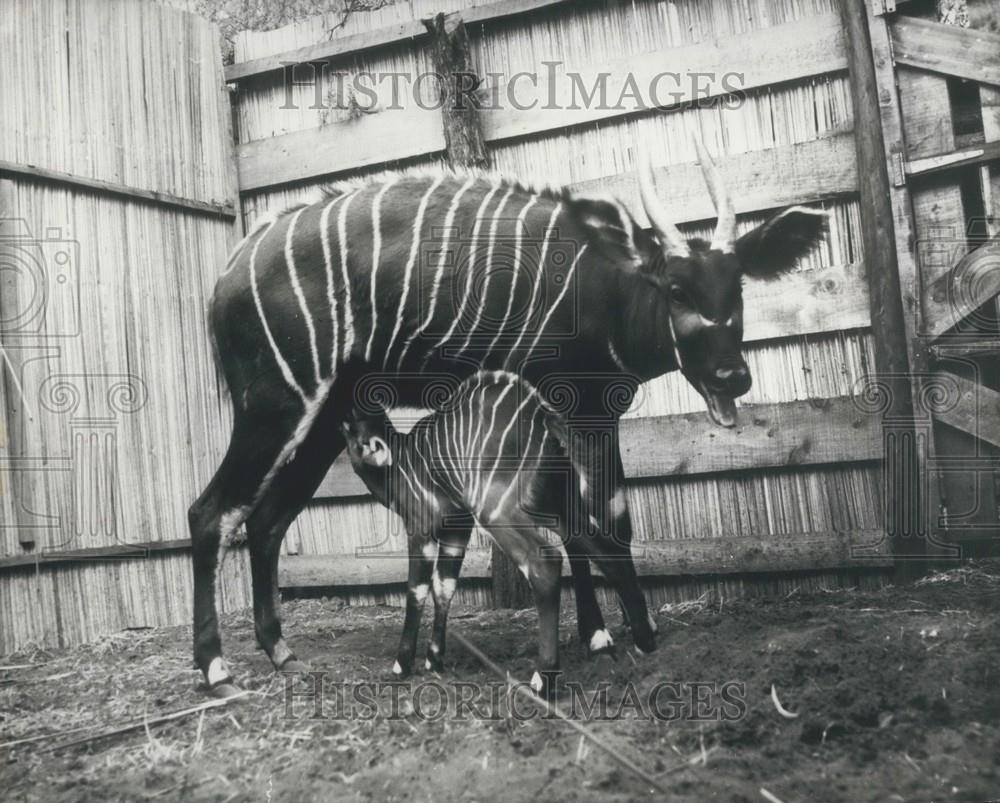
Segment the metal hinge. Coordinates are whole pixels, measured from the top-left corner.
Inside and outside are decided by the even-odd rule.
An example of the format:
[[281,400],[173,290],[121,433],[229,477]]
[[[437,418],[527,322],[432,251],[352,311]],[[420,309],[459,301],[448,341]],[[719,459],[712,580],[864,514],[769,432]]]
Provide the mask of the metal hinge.
[[893,186],[898,188],[906,185],[906,175],[903,155],[899,152],[894,152],[890,154],[890,162],[892,170],[892,178]]
[[885,14],[896,12],[896,0],[871,0],[872,12],[874,16],[881,16]]

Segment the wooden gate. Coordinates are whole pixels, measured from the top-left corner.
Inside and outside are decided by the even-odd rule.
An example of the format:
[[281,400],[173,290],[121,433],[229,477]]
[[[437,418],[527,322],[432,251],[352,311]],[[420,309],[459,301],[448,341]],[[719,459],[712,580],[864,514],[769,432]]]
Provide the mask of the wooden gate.
[[887,521],[901,557],[995,555],[1000,526],[1000,328],[998,322],[1000,283],[1000,186],[1000,35],[962,26],[977,22],[964,3],[938,4],[952,13],[945,18],[903,15],[903,11],[921,12],[919,8],[877,0],[857,16],[856,40],[870,36],[872,74],[866,91],[871,98],[872,128],[881,132],[881,143],[870,142],[870,159],[885,158],[885,186],[871,202],[885,204],[892,223],[878,254],[898,276],[898,288],[885,288],[884,306],[898,305],[902,323],[885,337],[900,348],[901,366],[889,366],[884,386],[899,397],[886,431],[906,432],[906,443],[889,456],[899,474],[886,489],[896,494]]

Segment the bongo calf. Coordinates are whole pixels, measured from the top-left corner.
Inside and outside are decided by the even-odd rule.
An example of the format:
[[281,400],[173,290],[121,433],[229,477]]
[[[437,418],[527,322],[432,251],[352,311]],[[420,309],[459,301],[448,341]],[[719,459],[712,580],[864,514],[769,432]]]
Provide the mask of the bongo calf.
[[[539,616],[538,666],[530,682],[538,693],[551,694],[558,665],[558,621],[562,552],[541,537],[539,528],[557,529],[564,542],[573,537],[619,590],[639,594],[634,574],[622,573],[629,547],[614,543],[593,517],[587,517],[590,527],[577,526],[588,503],[584,496],[589,485],[568,457],[566,424],[525,380],[511,373],[499,371],[476,373],[459,386],[444,409],[429,414],[405,434],[396,430],[383,412],[365,416],[355,410],[354,418],[343,425],[352,466],[375,497],[402,517],[409,538],[409,570],[407,603],[402,637],[393,671],[404,676],[412,672],[422,605],[429,591],[434,595],[435,619],[425,667],[440,671],[445,647],[446,618],[473,525],[480,524],[518,565],[532,587]],[[603,630],[601,648],[611,648],[611,637]]]

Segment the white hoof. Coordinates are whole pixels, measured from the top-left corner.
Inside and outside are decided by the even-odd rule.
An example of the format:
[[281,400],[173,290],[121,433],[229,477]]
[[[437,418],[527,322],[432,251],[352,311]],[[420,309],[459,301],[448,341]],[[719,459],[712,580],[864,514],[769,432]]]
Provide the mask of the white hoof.
[[543,681],[539,673],[535,671],[530,681],[530,686],[535,692],[539,694],[542,692],[544,685]]
[[613,646],[613,640],[609,632],[605,628],[594,632],[590,641],[589,648],[591,652],[598,652],[609,648]]
[[402,668],[398,660],[394,662],[392,669],[392,673],[398,676],[403,674]]

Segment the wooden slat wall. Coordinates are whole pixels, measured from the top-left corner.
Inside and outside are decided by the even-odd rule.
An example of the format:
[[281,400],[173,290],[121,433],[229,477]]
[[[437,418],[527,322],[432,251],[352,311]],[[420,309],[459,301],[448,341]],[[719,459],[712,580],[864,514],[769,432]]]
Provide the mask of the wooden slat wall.
[[[797,51],[774,69],[800,68],[803,78],[776,86],[757,86],[753,74],[765,76],[782,51],[778,43],[747,66],[748,97],[741,106],[684,107],[667,113],[619,115],[600,119],[536,115],[529,123],[530,136],[506,140],[504,123],[492,125],[491,157],[499,172],[620,195],[641,220],[633,185],[634,143],[647,141],[662,180],[676,195],[665,199],[690,235],[710,233],[708,196],[694,162],[691,133],[701,133],[731,181],[744,229],[763,221],[765,209],[790,203],[821,201],[832,214],[830,241],[794,275],[772,286],[747,282],[748,358],[756,380],[747,404],[772,404],[857,394],[862,378],[873,370],[864,257],[861,251],[851,105],[836,27],[825,48]],[[542,61],[563,60],[566,69],[586,73],[603,65],[663,63],[662,69],[677,69],[668,51],[788,24],[805,36],[836,26],[833,0],[812,0],[799,4],[761,0],[738,4],[686,1],[559,5],[524,17],[468,26],[479,72],[537,72]],[[802,468],[772,467],[732,474],[689,475],[630,482],[629,488],[638,542],[719,537],[766,539],[792,533],[871,532],[881,525],[878,463],[867,460]],[[283,109],[285,90],[280,73],[239,81],[236,112],[238,151],[252,161],[270,154],[272,165],[246,171],[254,185],[292,174],[304,180],[289,185],[248,187],[242,199],[247,224],[265,211],[311,195],[317,185],[332,179],[377,176],[388,169],[435,166],[439,122],[419,124],[419,115],[388,110],[354,119],[347,109],[312,110],[314,87],[296,87],[291,94],[297,109]],[[343,497],[360,489],[339,463],[327,478],[323,493],[339,497],[310,504],[290,530],[285,551],[301,557],[343,554],[394,553],[406,547],[398,520],[362,497]],[[332,30],[339,17],[318,18],[271,32],[246,33],[236,44],[237,62],[266,57],[326,40],[463,7],[462,2],[418,1],[351,16],[344,30]],[[424,72],[431,68],[421,43],[398,43],[331,62],[330,72]],[[631,417],[705,414],[702,400],[682,379],[674,375],[649,383]],[[401,602],[397,588],[373,586],[347,588],[342,594],[353,602]],[[683,592],[675,579],[650,588],[655,600],[702,592],[713,580],[689,582]],[[281,150],[301,140],[332,156],[290,166],[279,163],[295,149]],[[391,148],[381,152],[340,135],[356,129],[379,135]],[[369,154],[346,170],[337,147],[364,147]],[[390,119],[418,120],[402,140],[386,126]],[[838,582],[857,575],[816,571],[809,582]],[[762,587],[792,588],[796,580],[761,579]],[[745,592],[755,580],[725,581],[725,589]],[[740,63],[739,38],[720,64]],[[472,582],[469,599],[482,602],[486,590]],[[285,584],[296,584],[289,564],[282,570]],[[320,583],[323,567],[315,563],[310,576]],[[878,455],[878,443],[857,454]],[[416,414],[401,410],[399,424]],[[486,546],[478,533],[473,546]]]
[[[205,318],[208,297],[234,238],[233,222],[214,215],[17,175],[0,179],[0,258],[38,259],[52,290],[44,314],[19,330],[0,333],[25,398],[19,396],[6,369],[2,388],[7,435],[0,447],[0,557],[187,537],[186,509],[213,473],[228,436],[229,403],[219,388]],[[0,5],[0,159],[208,203],[234,202],[237,194],[216,28],[198,17],[151,2],[124,0],[36,0]],[[191,606],[190,559],[184,552],[127,561],[82,561],[75,565],[25,567],[0,573],[0,655],[28,644],[72,644],[126,627],[187,622]],[[227,567],[222,602],[230,608],[249,605],[249,583],[243,558],[237,554]],[[38,291],[25,276],[3,284],[4,321]],[[55,261],[60,250],[71,256],[65,267]]]

